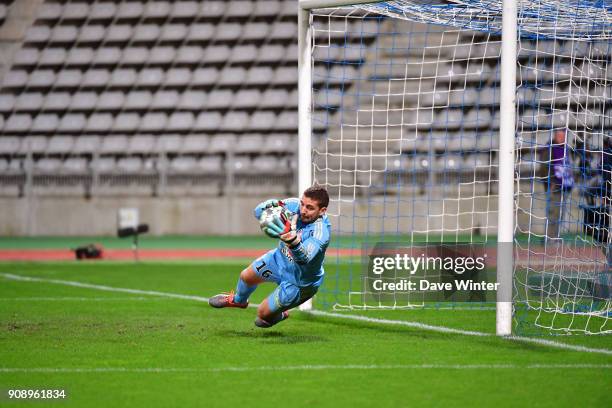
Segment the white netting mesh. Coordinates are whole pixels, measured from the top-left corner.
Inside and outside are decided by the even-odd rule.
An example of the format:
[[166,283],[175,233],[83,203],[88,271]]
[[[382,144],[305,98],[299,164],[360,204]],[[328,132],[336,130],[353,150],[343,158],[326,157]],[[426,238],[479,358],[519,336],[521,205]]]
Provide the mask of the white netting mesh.
[[[501,2],[457,2],[438,6],[407,1],[396,1],[311,12],[313,36],[313,126],[316,136],[313,159],[314,181],[328,186],[332,200],[330,208],[339,249],[333,266],[328,260],[329,279],[323,295],[324,303],[360,308],[377,307],[403,308],[423,305],[422,297],[389,292],[383,300],[364,295],[358,261],[345,255],[356,255],[364,242],[472,242],[495,248],[497,212]],[[609,109],[612,75],[609,67],[611,26],[608,10],[601,2],[524,2],[519,3],[519,68],[517,77],[516,232],[515,300],[517,321],[522,328],[539,327],[557,331],[609,332],[610,273],[602,252],[606,244],[593,239],[593,226],[586,226],[584,207],[591,205],[595,214],[609,215],[594,189],[589,193],[598,200],[594,204],[577,188],[560,196],[569,208],[556,223],[551,221],[555,199],[547,190],[544,173],[558,162],[543,156],[556,129],[567,131],[567,149],[592,156],[589,165],[601,180],[609,176],[602,164],[603,141],[609,137],[612,126]],[[588,182],[576,154],[572,153],[571,170],[578,186]],[[556,229],[564,236],[547,239]]]

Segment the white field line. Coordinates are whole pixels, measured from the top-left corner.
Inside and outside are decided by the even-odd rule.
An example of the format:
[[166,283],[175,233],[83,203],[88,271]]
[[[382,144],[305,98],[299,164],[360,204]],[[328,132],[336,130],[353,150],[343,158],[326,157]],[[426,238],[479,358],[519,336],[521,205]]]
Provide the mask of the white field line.
[[455,370],[503,370],[507,369],[516,370],[549,369],[612,369],[612,364],[530,364],[526,365],[506,364],[416,364],[369,365],[347,364],[349,365],[306,365],[284,366],[251,366],[196,368],[152,368],[104,367],[75,368],[68,367],[64,368],[44,367],[20,368],[0,367],[0,373],[160,373],[207,372],[211,373],[218,372],[242,372],[265,371],[293,371],[348,370],[410,370],[414,369]]
[[[191,300],[201,302],[207,302],[208,298],[204,297],[163,292],[113,287],[102,285],[90,284],[81,282],[23,276],[5,273],[0,273],[1,276],[7,279],[18,281],[49,283],[91,289],[115,292],[155,296],[186,300]],[[337,318],[380,324],[402,326],[443,333],[456,334],[484,337],[494,337],[494,334],[482,332],[457,329],[441,326],[437,326],[414,322],[399,320],[391,320],[374,318],[363,316],[312,310],[303,312],[318,316]],[[561,343],[550,340],[517,336],[502,337],[508,340],[536,344],[556,348],[581,352],[605,354],[612,355],[612,349],[601,349],[569,344]],[[256,304],[249,304],[249,307],[256,307]]]

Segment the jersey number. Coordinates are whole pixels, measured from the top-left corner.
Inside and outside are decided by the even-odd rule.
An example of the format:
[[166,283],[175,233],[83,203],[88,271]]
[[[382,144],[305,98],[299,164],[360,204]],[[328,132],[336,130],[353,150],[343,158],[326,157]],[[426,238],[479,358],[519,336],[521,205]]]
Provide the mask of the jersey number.
[[261,274],[262,277],[266,279],[270,277],[272,274],[273,273],[269,270],[262,270],[266,265],[265,261],[261,261],[261,265],[257,266],[256,267],[257,272]]

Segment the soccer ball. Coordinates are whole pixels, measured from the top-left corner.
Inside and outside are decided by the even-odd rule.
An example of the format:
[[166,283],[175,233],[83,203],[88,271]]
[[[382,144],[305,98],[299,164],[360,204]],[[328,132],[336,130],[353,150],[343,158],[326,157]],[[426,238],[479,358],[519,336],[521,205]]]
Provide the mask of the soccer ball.
[[268,236],[274,238],[278,238],[278,236],[272,235],[269,233],[268,226],[273,223],[278,223],[278,219],[285,225],[285,229],[281,234],[289,231],[291,226],[290,221],[291,215],[288,210],[281,206],[276,206],[264,209],[261,214],[259,220],[260,229]]

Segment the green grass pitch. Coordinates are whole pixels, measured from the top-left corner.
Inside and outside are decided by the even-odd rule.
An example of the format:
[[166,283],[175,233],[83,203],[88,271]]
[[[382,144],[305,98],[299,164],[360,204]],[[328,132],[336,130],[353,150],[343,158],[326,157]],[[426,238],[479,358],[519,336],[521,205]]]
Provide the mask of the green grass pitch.
[[[255,310],[217,310],[196,299],[181,299],[149,294],[117,292],[52,283],[47,280],[59,280],[138,290],[207,297],[234,287],[238,273],[246,263],[148,262],[138,264],[105,262],[51,263],[1,263],[0,274],[0,405],[5,406],[148,406],[152,407],[213,406],[391,406],[609,406],[612,383],[612,354],[571,350],[489,336],[469,336],[426,329],[344,319],[293,312],[289,320],[267,331],[253,326]],[[494,310],[416,310],[392,311],[342,312],[351,315],[361,314],[373,318],[407,321],[488,333],[494,333]],[[62,402],[8,401],[7,389],[65,389],[68,397]],[[561,344],[612,350],[611,336],[557,336],[545,338]],[[272,285],[261,285],[251,300],[258,303],[273,289]],[[5,274],[42,278],[44,282],[9,279]]]

